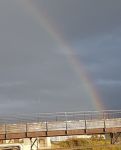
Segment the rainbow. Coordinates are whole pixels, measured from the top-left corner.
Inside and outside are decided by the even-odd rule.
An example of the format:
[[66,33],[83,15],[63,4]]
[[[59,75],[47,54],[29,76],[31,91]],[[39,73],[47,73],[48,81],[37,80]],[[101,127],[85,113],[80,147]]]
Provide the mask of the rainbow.
[[43,28],[47,33],[48,31],[48,35],[55,40],[55,41],[62,49],[66,50],[65,55],[69,63],[73,68],[77,74],[78,76],[79,74],[80,79],[83,84],[83,86],[88,93],[91,99],[94,106],[95,106],[96,110],[103,110],[104,108],[104,106],[101,99],[99,95],[99,93],[92,83],[91,79],[87,73],[86,72],[83,65],[81,65],[80,60],[74,55],[73,51],[74,51],[70,45],[64,40],[61,34],[57,29],[56,26],[52,26],[54,25],[50,23],[53,21],[49,21],[49,18],[47,13],[45,12],[39,12],[41,11],[37,9],[36,4],[35,6],[32,2],[34,1],[26,0],[23,0],[19,1],[28,13],[34,17],[32,18],[36,20],[34,21],[38,21],[38,22]]

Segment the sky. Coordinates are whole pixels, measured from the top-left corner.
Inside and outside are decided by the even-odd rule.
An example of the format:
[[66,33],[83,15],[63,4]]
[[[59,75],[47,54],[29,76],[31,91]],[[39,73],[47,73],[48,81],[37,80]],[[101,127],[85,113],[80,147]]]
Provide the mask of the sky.
[[[73,65],[68,60],[68,55],[71,55],[66,50],[62,42],[58,42],[56,38],[53,37],[52,33],[47,30],[49,26],[51,30],[55,31],[59,39],[64,39],[61,41],[66,41],[66,46],[72,48],[72,55],[77,58],[79,63],[84,67],[86,72],[90,78],[92,86],[94,86],[100,98],[100,103],[103,103],[105,109],[120,109],[121,101],[121,56],[121,0],[42,0],[14,0],[8,1],[1,0],[0,3],[0,113],[15,113],[48,112],[73,111],[79,111],[94,110],[97,108],[89,94],[89,91],[85,89],[80,76],[75,70]],[[42,18],[42,17],[46,17],[46,26]],[[38,19],[39,14],[41,17]]]

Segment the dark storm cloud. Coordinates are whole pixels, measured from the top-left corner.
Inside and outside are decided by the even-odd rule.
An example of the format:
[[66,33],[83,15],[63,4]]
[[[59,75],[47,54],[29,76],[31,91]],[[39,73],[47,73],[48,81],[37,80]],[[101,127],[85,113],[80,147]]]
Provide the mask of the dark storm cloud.
[[[5,1],[0,1],[0,7],[1,5],[0,14],[0,48],[1,46],[0,53],[0,93],[1,113],[6,112],[6,113],[18,112],[38,112],[61,111],[66,111],[80,109],[87,109],[92,105],[91,102],[86,94],[86,92],[81,85],[81,81],[80,80],[70,66],[65,56],[61,55],[56,51],[60,48],[45,30],[41,26],[38,22],[35,22],[34,18],[24,10],[20,4],[16,1],[7,2]],[[72,102],[76,99],[76,103]],[[82,105],[80,105],[80,101]],[[85,99],[85,101],[82,100]]]
[[121,66],[120,68],[121,60],[121,4],[120,0],[113,1],[115,0],[80,0],[82,1],[77,0],[73,1],[74,0],[63,0],[59,1],[55,0],[47,1],[48,0],[40,1],[38,0],[37,3],[43,12],[46,12],[49,19],[52,23],[56,25],[58,29],[66,40],[73,46],[75,55],[79,58],[82,64],[84,65],[88,72],[92,77],[93,82],[99,89],[107,108],[115,109],[120,107],[120,102],[121,96],[120,92],[121,88]]
[[[90,40],[79,42],[79,45],[77,49],[77,54],[80,58],[82,62],[86,65],[87,69],[88,69],[93,72],[97,74],[94,75],[102,76],[103,78],[120,80],[121,79],[120,72],[121,72],[120,65],[121,59],[120,61],[121,55],[121,47],[120,38],[116,35],[110,34],[112,35],[107,37],[105,36],[96,37],[95,39],[90,39],[91,42],[88,41]],[[81,52],[82,51],[84,52]]]
[[70,0],[60,0],[62,1],[56,0],[36,0],[37,4],[39,4],[38,6],[48,17],[51,22],[51,19],[53,24],[53,20],[60,31],[64,33],[64,35],[67,39],[71,39],[74,40],[80,38],[84,38],[95,35],[108,33],[111,32],[117,28],[121,27],[121,1],[119,0]]
[[[96,37],[91,39],[81,41],[76,44],[80,46],[77,46],[77,53],[83,60],[88,63],[88,61],[85,61],[85,60],[89,58],[90,62],[91,62],[90,65],[94,63],[94,62],[98,62],[96,63],[97,65],[104,64],[102,67],[102,68],[106,66],[108,64],[113,67],[114,66],[120,67],[120,63],[121,51],[120,52],[121,42],[120,44],[121,37],[119,37],[115,34],[112,34],[108,36],[107,35],[103,36]],[[84,51],[83,52],[79,54],[80,51]],[[87,53],[88,50],[88,55]]]
[[[9,1],[0,1],[0,101],[1,105],[0,107],[1,113],[10,112],[38,112],[61,111],[73,111],[94,109],[91,98],[82,86],[82,82],[67,60],[64,54],[70,55],[66,50],[61,49],[55,39],[52,38],[38,20],[35,19],[33,15],[25,10],[20,3],[15,0]],[[80,63],[84,64],[86,69],[92,77],[93,82],[99,89],[107,108],[115,109],[119,107],[121,95],[120,93],[121,85],[121,71],[120,67],[121,61],[121,27],[121,1],[119,0],[64,0],[36,0],[31,2],[35,9],[37,9],[47,17],[51,24],[59,30],[62,37],[68,41],[69,45],[73,47],[74,55],[80,59]],[[115,105],[113,101],[114,97],[117,100]]]
[[[121,36],[115,32],[109,34],[103,35],[105,36],[100,35],[94,38],[93,36],[91,39],[81,41],[76,44],[77,50],[77,56],[78,54],[80,60],[82,61],[86,68],[89,73],[91,74],[92,78],[93,81],[98,88],[103,98],[103,100],[107,108],[114,109],[120,109],[120,102],[121,96],[120,92],[121,86],[121,66],[120,68],[121,60]],[[120,34],[120,29],[119,32]]]

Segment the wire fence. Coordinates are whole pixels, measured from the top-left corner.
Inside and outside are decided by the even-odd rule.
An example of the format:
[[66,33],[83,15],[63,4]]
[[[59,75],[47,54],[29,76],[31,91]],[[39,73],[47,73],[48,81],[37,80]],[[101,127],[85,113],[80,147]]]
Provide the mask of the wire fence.
[[81,112],[83,111],[77,112],[66,112],[50,113],[45,113],[23,114],[7,115],[0,115],[0,124],[6,123],[4,124],[11,123],[23,123],[21,122],[25,123],[38,122],[42,122],[59,121],[71,121],[88,120],[101,120],[121,118],[121,110],[104,110],[102,111],[91,111]]
[[106,129],[110,129],[121,128],[121,111],[119,110],[111,111],[113,110],[103,111],[79,112],[66,112],[56,113],[36,114],[30,114],[24,115],[26,114],[14,115],[8,115],[0,116],[0,132],[1,134],[18,133],[40,132],[44,132],[48,134],[48,131],[55,131],[59,132],[60,131],[64,132],[63,134],[65,134],[65,131],[68,132],[73,130],[73,131],[77,130],[81,130],[84,132],[91,129],[101,129],[99,132],[109,131]]

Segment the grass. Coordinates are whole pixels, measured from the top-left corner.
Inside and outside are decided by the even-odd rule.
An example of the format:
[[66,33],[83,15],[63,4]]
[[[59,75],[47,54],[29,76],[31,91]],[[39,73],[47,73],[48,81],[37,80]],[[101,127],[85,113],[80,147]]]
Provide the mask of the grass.
[[53,148],[57,149],[61,149],[66,150],[66,149],[70,150],[68,149],[73,150],[121,150],[121,145],[112,145],[110,144],[110,140],[106,140],[101,137],[93,136],[91,136],[93,137],[89,139],[79,138],[72,138],[65,140],[67,141],[62,141],[55,144],[53,142]]

